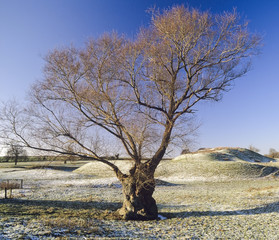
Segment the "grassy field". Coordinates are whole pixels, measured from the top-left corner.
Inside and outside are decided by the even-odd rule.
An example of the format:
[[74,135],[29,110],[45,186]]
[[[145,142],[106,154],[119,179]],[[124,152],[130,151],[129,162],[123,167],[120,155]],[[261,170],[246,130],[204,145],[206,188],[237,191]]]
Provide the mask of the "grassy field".
[[[125,239],[150,237],[150,239],[219,239],[267,239],[266,236],[275,236],[279,233],[275,225],[279,220],[279,179],[275,173],[279,162],[267,163],[251,163],[240,161],[217,161],[202,158],[198,159],[186,158],[169,161],[162,161],[156,173],[156,178],[161,179],[158,183],[154,196],[157,202],[160,214],[167,218],[166,220],[156,221],[145,223],[125,222],[118,220],[114,212],[121,206],[122,198],[121,188],[113,173],[105,166],[97,163],[75,162],[70,162],[65,165],[63,162],[33,162],[19,163],[16,169],[11,163],[0,163],[0,178],[24,178],[24,190],[15,190],[13,199],[0,199],[0,239],[11,239],[16,233],[24,239],[30,239],[32,235],[40,239],[53,239],[54,236],[77,239],[81,237],[106,239],[115,237]],[[113,161],[127,172],[127,161]],[[270,167],[274,170],[262,173]],[[272,230],[272,235],[267,235]]]

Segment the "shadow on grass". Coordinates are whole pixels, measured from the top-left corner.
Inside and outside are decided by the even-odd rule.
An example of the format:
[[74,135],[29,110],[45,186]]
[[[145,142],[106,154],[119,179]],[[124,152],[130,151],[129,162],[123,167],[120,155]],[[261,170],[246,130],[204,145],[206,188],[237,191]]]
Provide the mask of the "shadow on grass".
[[121,207],[121,203],[119,202],[104,202],[90,201],[86,202],[78,201],[70,201],[40,200],[32,200],[12,199],[0,199],[0,204],[7,204],[21,206],[38,206],[55,207],[67,209],[77,209],[75,210],[84,209],[89,209],[93,208],[101,210],[107,210],[107,209],[111,210],[115,210]]
[[74,166],[62,166],[56,165],[58,166],[52,165],[37,165],[39,166],[34,165],[36,166],[31,166],[23,167],[21,168],[30,169],[45,169],[56,170],[61,171],[72,172],[80,167]]
[[116,214],[116,210],[120,208],[123,205],[119,202],[103,202],[91,201],[87,202],[79,201],[62,201],[40,200],[32,200],[10,199],[0,199],[0,216],[10,217],[31,216],[62,216],[66,217],[73,216],[85,216],[93,219],[117,219],[120,217]]
[[[263,206],[249,209],[245,209],[228,211],[188,211],[166,212],[162,211],[159,213],[168,218],[187,218],[191,217],[212,216],[228,216],[249,215],[254,215],[272,213],[279,213],[279,202],[275,202],[273,203],[267,204]],[[163,204],[162,207],[164,206]]]
[[[0,199],[0,216],[12,216],[54,214],[54,213],[59,214],[69,211],[78,215],[83,213],[85,214],[90,213],[91,217],[98,219],[118,219],[114,212],[122,206],[122,202],[100,202],[92,201],[88,202],[76,201],[61,201],[39,200],[30,200],[8,199]],[[229,211],[179,211],[179,208],[175,207],[177,211],[173,212],[165,211],[160,211],[159,214],[162,215],[168,219],[173,218],[188,218],[192,217],[215,216],[230,216],[253,215],[273,213],[279,213],[279,202],[274,202],[263,206],[249,209],[245,209]],[[159,209],[165,207],[171,207],[173,206],[159,205]],[[185,209],[185,206],[182,207]]]

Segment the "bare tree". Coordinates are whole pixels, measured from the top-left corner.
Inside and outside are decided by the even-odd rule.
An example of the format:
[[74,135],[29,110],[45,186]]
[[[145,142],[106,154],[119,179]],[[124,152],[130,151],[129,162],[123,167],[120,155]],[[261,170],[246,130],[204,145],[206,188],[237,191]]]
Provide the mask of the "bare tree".
[[[125,219],[156,219],[158,215],[156,203],[152,196],[155,189],[154,172],[165,154],[169,145],[176,139],[185,139],[188,121],[195,112],[194,108],[198,102],[205,100],[220,100],[223,92],[229,90],[233,81],[246,73],[250,65],[250,56],[256,54],[260,38],[247,30],[247,23],[243,23],[235,12],[216,15],[179,6],[161,12],[153,10],[150,27],[141,29],[137,37],[132,40],[116,34],[106,34],[98,39],[89,41],[83,49],[68,47],[51,51],[45,59],[44,79],[34,84],[31,90],[30,107],[21,110],[13,105],[7,105],[3,110],[4,122],[9,122],[11,127],[6,129],[6,136],[10,138],[14,136],[29,148],[61,154],[66,154],[99,161],[111,167],[122,184],[124,197],[123,206],[118,212]],[[124,174],[116,165],[104,158],[109,150],[110,144],[120,144],[134,163],[128,174]],[[105,137],[106,141],[99,141],[97,132]],[[11,130],[8,134],[7,129]]]
[[266,156],[273,158],[278,158],[279,157],[279,153],[276,149],[272,148],[269,149],[269,154]]
[[249,150],[253,151],[257,153],[260,152],[260,149],[257,148],[252,145],[250,145],[249,148]]
[[22,146],[12,143],[11,143],[8,148],[6,154],[5,158],[9,161],[11,159],[13,159],[15,164],[16,166],[20,158],[27,158],[27,154],[26,150]]

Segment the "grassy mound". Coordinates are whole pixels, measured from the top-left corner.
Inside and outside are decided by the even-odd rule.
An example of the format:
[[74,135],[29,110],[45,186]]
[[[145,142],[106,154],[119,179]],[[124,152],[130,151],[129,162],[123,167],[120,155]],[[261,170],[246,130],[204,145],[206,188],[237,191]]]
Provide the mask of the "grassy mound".
[[[115,174],[111,168],[103,163],[102,163],[95,161],[94,162],[90,162],[73,171],[75,173],[77,173],[87,175],[91,175],[92,177],[101,178],[115,177]],[[128,173],[129,169],[132,167],[132,163],[134,162],[127,160],[113,160],[115,161],[111,161],[118,166],[124,173]]]
[[157,171],[157,177],[175,178],[182,181],[197,180],[202,180],[242,178],[254,178],[272,175],[276,176],[279,175],[279,164],[273,159],[261,155],[247,149],[237,148],[217,148],[213,149],[207,149],[193,153],[181,155],[169,162],[162,162]]
[[190,153],[182,155],[176,158],[177,159],[188,157],[188,158],[205,159],[209,159],[217,161],[242,161],[259,163],[268,162],[275,162],[276,160],[272,158],[266,157],[260,154],[245,148],[236,148],[221,147],[217,148],[205,149],[192,153]]

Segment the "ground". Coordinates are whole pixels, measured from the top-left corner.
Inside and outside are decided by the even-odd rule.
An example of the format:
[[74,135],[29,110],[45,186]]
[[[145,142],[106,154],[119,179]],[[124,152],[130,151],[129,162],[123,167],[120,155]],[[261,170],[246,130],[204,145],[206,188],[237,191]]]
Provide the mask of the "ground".
[[[278,224],[279,220],[279,178],[275,175],[278,162],[266,163],[253,163],[241,160],[227,161],[217,161],[211,158],[196,158],[190,155],[185,156],[173,160],[163,161],[160,165],[156,174],[157,186],[154,195],[163,220],[143,222],[118,220],[113,212],[120,207],[122,199],[121,186],[113,174],[105,167],[94,163],[90,163],[80,168],[84,163],[69,163],[65,166],[62,162],[50,163],[19,163],[18,167],[13,169],[11,164],[1,164],[0,173],[1,179],[14,178],[24,178],[24,189],[13,191],[13,199],[3,200],[3,190],[0,195],[0,239],[106,239],[110,238],[135,239],[276,239],[279,234]],[[262,175],[265,167],[272,167],[274,171],[269,174]],[[124,167],[126,162],[120,161],[116,163]],[[90,174],[86,171],[90,170]]]

